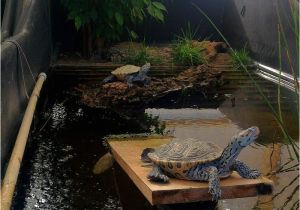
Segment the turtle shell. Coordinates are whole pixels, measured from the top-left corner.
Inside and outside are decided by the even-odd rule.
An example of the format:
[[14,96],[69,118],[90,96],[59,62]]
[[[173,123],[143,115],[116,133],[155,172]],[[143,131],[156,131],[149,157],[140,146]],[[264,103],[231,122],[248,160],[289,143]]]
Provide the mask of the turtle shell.
[[127,65],[120,67],[111,72],[112,75],[116,76],[118,80],[123,81],[124,81],[125,76],[127,75],[136,73],[140,71],[140,67],[132,65]]
[[155,150],[153,153],[149,153],[148,156],[154,163],[160,166],[164,170],[174,175],[178,178],[185,178],[186,171],[196,165],[210,162],[220,157],[223,151],[223,149],[217,145],[209,142],[204,142],[197,139],[189,138],[184,140],[177,139],[173,140],[167,144],[163,145]]

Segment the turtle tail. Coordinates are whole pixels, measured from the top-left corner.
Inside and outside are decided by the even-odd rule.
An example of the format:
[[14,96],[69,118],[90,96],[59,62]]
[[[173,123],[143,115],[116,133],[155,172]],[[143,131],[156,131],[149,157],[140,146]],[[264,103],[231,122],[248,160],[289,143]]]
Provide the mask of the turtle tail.
[[141,160],[144,162],[151,162],[150,157],[149,159],[148,154],[155,151],[155,149],[151,148],[145,148],[142,153],[141,156]]

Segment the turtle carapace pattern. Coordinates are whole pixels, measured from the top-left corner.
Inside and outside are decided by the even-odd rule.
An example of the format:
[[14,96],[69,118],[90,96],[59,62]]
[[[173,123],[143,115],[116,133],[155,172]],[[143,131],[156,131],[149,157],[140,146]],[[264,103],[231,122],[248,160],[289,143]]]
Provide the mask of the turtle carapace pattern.
[[150,83],[150,79],[147,75],[147,74],[149,71],[151,66],[150,63],[147,63],[141,67],[136,66],[132,65],[126,65],[119,68],[111,72],[112,74],[104,79],[103,82],[103,83],[107,83],[119,81],[124,81],[129,85],[127,86],[132,87],[134,83],[139,83],[144,85],[145,86],[149,84]]
[[153,169],[148,175],[148,180],[156,182],[168,182],[170,177],[174,177],[179,179],[183,179],[197,181],[209,181],[209,192],[212,196],[212,200],[217,200],[221,197],[220,182],[220,178],[229,177],[232,171],[236,171],[241,177],[249,179],[254,179],[260,176],[260,172],[257,170],[252,170],[244,163],[238,160],[237,157],[243,148],[252,143],[259,136],[259,128],[254,126],[253,126],[232,137],[231,141],[224,150],[215,144],[198,140],[199,139],[189,138],[184,140],[176,139],[154,150],[148,148],[143,151],[142,156],[142,161],[153,163]]

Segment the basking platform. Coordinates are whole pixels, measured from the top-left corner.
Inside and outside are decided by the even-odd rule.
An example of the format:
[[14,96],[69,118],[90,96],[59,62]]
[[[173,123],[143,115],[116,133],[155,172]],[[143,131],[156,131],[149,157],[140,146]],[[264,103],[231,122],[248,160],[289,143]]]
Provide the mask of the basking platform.
[[[170,178],[170,183],[165,184],[153,183],[147,179],[147,175],[151,169],[151,166],[147,165],[140,160],[140,155],[144,148],[150,147],[154,148],[171,140],[169,137],[150,137],[141,139],[133,138],[132,139],[128,138],[125,140],[118,140],[111,138],[108,141],[116,161],[128,175],[134,183],[152,205],[163,204],[184,203],[188,202],[207,201],[211,200],[211,196],[208,192],[208,186],[207,182],[199,182],[174,179]],[[228,178],[221,180],[222,199],[226,199],[248,197],[252,197],[261,194],[272,194],[273,182],[265,177],[253,180],[241,178],[237,173],[234,173]]]

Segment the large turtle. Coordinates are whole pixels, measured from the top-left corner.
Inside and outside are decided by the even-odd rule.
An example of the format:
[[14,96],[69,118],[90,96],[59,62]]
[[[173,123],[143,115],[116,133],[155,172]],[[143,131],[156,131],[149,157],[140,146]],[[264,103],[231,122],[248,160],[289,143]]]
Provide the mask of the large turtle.
[[228,177],[235,170],[241,177],[249,179],[254,179],[260,176],[260,171],[250,169],[246,164],[236,159],[242,149],[253,142],[258,137],[259,131],[258,127],[251,127],[234,136],[233,136],[231,141],[224,150],[212,143],[201,141],[197,139],[189,138],[185,140],[181,140],[175,139],[168,143],[156,149],[146,148],[141,155],[142,162],[153,162],[153,169],[148,175],[148,179],[155,182],[169,182],[169,176],[181,179],[200,181],[209,181],[209,192],[212,196],[212,200],[217,200],[221,197],[221,192],[218,179]]
[[133,83],[141,83],[144,85],[148,85],[150,81],[149,77],[147,77],[147,74],[150,69],[151,66],[150,63],[147,63],[141,67],[136,66],[132,65],[126,65],[118,68],[111,72],[112,75],[109,76],[104,79],[103,82],[106,83],[118,81],[125,81],[128,85],[130,87],[134,86],[133,85]]

